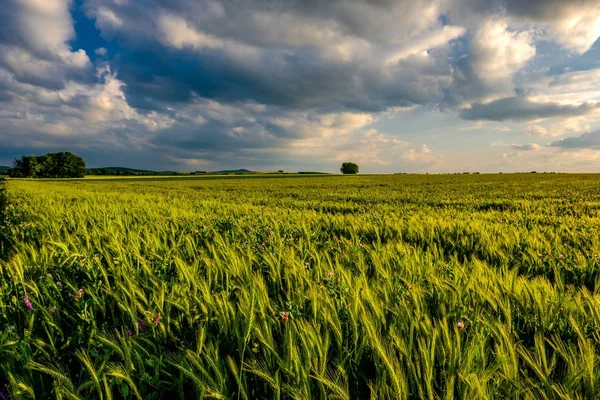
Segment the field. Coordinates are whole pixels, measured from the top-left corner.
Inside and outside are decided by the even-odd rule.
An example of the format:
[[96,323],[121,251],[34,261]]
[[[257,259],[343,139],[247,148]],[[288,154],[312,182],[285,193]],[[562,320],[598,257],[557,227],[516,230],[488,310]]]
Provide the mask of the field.
[[6,398],[109,399],[325,399],[599,399],[600,385],[600,175],[520,174],[515,175],[435,175],[165,178],[82,180],[9,180],[0,202],[0,390]]

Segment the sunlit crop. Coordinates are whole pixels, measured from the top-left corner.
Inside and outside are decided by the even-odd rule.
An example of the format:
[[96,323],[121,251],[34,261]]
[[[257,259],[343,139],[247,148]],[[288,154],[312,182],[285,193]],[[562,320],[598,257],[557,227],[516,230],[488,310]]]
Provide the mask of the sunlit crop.
[[47,181],[9,180],[5,198],[0,194],[0,398],[136,399],[308,399],[312,398],[359,399],[596,399],[600,391],[600,177],[591,175],[525,174],[519,175],[248,177]]

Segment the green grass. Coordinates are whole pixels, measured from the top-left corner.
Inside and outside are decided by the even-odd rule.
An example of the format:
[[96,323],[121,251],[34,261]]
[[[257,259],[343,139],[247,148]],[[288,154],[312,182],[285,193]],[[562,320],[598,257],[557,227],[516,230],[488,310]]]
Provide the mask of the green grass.
[[[307,399],[311,398],[362,399],[596,399],[600,390],[600,233],[600,175],[509,175],[260,177],[107,179],[58,181],[8,180],[6,195],[0,195],[0,389],[14,398],[101,399],[133,398],[144,399]],[[28,310],[23,297],[30,299],[33,310]]]

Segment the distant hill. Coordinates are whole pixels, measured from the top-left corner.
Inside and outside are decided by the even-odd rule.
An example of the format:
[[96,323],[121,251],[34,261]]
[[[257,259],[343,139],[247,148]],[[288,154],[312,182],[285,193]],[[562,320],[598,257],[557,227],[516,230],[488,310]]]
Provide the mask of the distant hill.
[[0,166],[0,170],[7,170],[11,168],[7,166]]
[[255,172],[245,169],[237,169],[235,170],[227,170],[215,171],[212,173],[250,173]]
[[[170,171],[156,171],[122,167],[101,167],[97,168],[90,168],[86,169],[86,174],[89,175],[186,175],[189,173]],[[231,170],[226,170],[207,172],[201,171],[197,171],[190,173],[195,175],[199,173],[208,175],[213,174],[237,174],[256,173],[247,169],[233,169]]]
[[123,167],[102,167],[98,168],[89,168],[87,169],[88,171],[93,170],[103,170],[105,169],[114,171],[125,172],[147,173],[156,173],[156,171],[138,169]]

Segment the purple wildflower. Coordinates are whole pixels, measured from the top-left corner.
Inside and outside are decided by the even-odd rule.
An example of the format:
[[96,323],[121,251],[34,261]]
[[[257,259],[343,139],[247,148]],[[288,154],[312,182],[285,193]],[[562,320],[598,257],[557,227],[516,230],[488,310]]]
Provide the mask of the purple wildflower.
[[139,332],[143,332],[142,333],[146,331],[146,327],[144,326],[144,322],[142,320],[138,319],[137,318],[137,323]]
[[4,391],[0,391],[0,399],[3,400],[9,400],[8,394]]
[[129,329],[128,332],[128,336],[130,336],[130,337],[134,335],[133,331]]
[[31,302],[29,298],[26,296],[22,298],[26,306],[29,311],[33,311],[33,307]]

